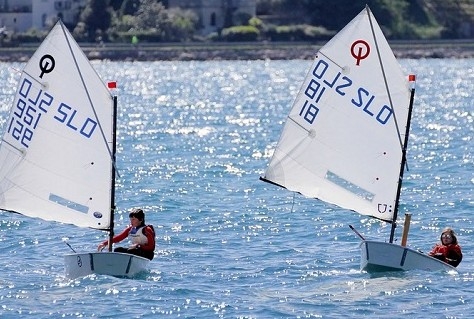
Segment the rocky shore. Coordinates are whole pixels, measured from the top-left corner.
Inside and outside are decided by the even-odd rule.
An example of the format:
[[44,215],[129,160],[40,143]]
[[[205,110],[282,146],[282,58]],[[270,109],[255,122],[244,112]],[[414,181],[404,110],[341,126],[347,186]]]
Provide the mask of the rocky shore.
[[[277,60],[308,59],[313,59],[316,53],[323,44],[291,43],[239,43],[225,44],[221,43],[215,44],[158,44],[143,44],[136,46],[126,44],[90,45],[82,45],[85,55],[94,60],[127,61],[187,61],[194,60],[198,61],[213,60],[260,60],[264,59]],[[419,59],[424,58],[451,58],[455,59],[474,58],[474,41],[435,41],[431,42],[402,42],[390,44],[397,58]],[[36,50],[37,45],[30,45],[13,48],[0,48],[0,62],[26,62]]]

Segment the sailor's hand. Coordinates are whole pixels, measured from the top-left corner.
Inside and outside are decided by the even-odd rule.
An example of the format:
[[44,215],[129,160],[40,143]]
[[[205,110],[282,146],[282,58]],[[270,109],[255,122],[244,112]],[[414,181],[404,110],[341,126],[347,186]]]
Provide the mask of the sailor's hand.
[[433,257],[439,260],[444,261],[445,259],[444,255],[440,253],[436,253]]
[[99,244],[97,249],[98,251],[102,251],[107,245],[107,244],[102,243],[100,244]]

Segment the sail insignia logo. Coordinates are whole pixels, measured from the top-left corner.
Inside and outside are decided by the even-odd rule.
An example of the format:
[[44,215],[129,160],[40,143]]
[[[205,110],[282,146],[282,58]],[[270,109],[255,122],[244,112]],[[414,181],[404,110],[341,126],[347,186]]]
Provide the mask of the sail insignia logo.
[[46,74],[52,72],[55,66],[55,61],[53,57],[51,55],[47,54],[43,56],[42,57],[39,62],[39,66],[41,71],[41,73],[39,77],[42,79],[43,76],[46,72]]
[[356,65],[359,66],[361,61],[362,60],[368,57],[370,53],[370,47],[368,43],[364,40],[356,40],[351,46],[351,54],[354,59],[356,59]]
[[99,219],[103,217],[102,213],[98,212],[94,212],[93,215],[94,217]]

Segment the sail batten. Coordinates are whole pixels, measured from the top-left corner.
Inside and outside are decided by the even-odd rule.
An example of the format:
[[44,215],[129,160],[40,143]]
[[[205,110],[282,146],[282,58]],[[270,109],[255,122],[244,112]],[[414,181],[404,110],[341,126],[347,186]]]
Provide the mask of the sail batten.
[[112,143],[113,97],[65,26],[59,21],[54,27],[23,69],[0,147],[0,209],[46,220],[105,230],[110,228],[110,207],[112,192],[112,159],[110,147]]
[[408,79],[404,74],[375,19],[367,7],[320,49],[295,99],[272,157],[262,179],[310,198],[316,198],[348,210],[392,223],[397,204],[397,193],[406,131],[398,129],[406,126],[410,96]]

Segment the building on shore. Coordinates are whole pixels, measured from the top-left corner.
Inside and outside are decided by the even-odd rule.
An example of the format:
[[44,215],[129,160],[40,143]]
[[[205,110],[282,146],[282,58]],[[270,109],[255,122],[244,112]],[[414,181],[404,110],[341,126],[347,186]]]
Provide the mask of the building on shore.
[[47,30],[60,18],[66,24],[76,25],[79,15],[85,5],[86,0],[0,0],[0,25],[4,30],[16,32],[25,32],[31,29],[43,30]]
[[[66,25],[76,26],[80,14],[85,7],[87,0],[0,0],[0,28],[12,32],[25,32],[31,29],[44,30],[49,30],[59,17]],[[222,29],[233,25],[246,24],[247,20],[256,15],[256,0],[169,0],[165,2],[167,9],[178,8],[195,12],[199,18],[201,34],[206,35],[213,32],[218,32]]]

